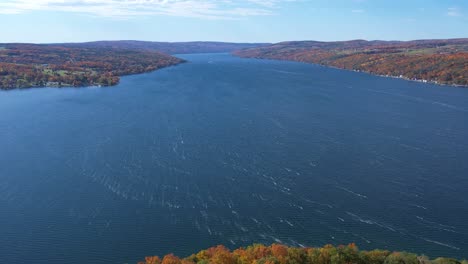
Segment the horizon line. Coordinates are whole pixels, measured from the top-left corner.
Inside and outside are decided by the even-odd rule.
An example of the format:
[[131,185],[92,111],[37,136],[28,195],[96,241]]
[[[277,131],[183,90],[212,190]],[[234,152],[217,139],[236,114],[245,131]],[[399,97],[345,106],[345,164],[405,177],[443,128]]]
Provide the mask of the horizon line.
[[85,43],[106,42],[138,42],[161,43],[171,44],[194,43],[208,43],[231,44],[276,44],[288,42],[311,42],[309,41],[326,43],[341,42],[362,41],[373,42],[377,41],[386,42],[410,42],[414,41],[437,40],[468,40],[468,37],[463,37],[459,38],[426,38],[405,40],[401,40],[393,39],[395,40],[372,39],[364,39],[360,38],[356,39],[340,40],[333,40],[329,41],[323,40],[306,39],[298,40],[284,40],[277,42],[241,42],[236,42],[217,40],[199,40],[177,41],[161,41],[149,40],[127,39],[119,39],[111,40],[109,39],[85,41],[54,42],[0,42],[0,44],[28,44],[43,45],[66,44],[81,44]]

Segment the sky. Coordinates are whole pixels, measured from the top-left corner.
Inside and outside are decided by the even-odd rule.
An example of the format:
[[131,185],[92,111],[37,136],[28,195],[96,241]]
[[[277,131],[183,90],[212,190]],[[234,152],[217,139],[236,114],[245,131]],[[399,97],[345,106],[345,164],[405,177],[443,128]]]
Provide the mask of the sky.
[[15,42],[41,43],[80,42],[102,40],[118,40],[177,41],[273,42],[296,40],[312,40],[329,41],[359,39],[376,40],[403,40],[443,38],[468,38],[468,0],[0,0],[0,43]]

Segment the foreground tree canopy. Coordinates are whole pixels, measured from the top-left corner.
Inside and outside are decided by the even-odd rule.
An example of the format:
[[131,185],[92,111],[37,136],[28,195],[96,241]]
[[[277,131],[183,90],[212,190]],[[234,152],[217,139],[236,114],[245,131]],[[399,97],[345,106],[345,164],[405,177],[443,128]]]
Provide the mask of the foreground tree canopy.
[[119,76],[152,71],[183,62],[183,60],[167,55],[153,51],[146,51],[106,48],[78,48],[53,45],[15,44],[0,45],[0,89],[6,89],[36,87],[53,86],[59,87],[66,86],[90,86],[94,85],[107,86],[114,85],[119,82]]
[[182,259],[172,254],[167,255],[162,258],[156,256],[152,257],[147,257],[145,261],[138,264],[244,264],[347,264],[441,264],[468,264],[466,260],[462,261],[448,258],[439,258],[432,260],[425,256],[419,256],[415,254],[403,252],[392,252],[384,250],[360,251],[355,244],[350,244],[346,246],[335,247],[331,245],[327,245],[321,248],[297,248],[276,244],[269,246],[265,246],[260,244],[256,244],[245,248],[241,248],[231,251],[222,245],[201,251],[186,258]]
[[403,42],[399,41],[369,41],[361,40],[334,42],[301,41],[295,42],[285,42],[272,45],[236,51],[235,54],[242,57],[254,58],[288,60],[326,65],[349,70],[362,71],[374,74],[445,84],[468,86],[468,39],[452,39],[450,40],[424,40]]

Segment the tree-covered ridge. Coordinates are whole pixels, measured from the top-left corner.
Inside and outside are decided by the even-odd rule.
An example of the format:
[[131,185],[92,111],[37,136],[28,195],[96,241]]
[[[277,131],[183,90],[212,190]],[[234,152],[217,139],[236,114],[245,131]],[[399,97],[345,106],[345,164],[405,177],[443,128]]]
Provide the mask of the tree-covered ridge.
[[118,84],[119,76],[147,72],[184,62],[183,60],[157,52],[120,49],[98,48],[74,48],[57,46],[26,44],[5,44],[0,46],[0,89],[7,89],[52,86],[90,86],[95,85],[108,86]]
[[314,41],[284,42],[268,46],[236,51],[235,54],[242,57],[255,58],[288,60],[326,65],[344,69],[368,72],[373,74],[398,77],[403,78],[437,83],[468,86],[468,39],[453,39],[451,40],[424,40],[403,42],[397,41],[367,41],[361,40],[337,42],[318,42]]
[[449,258],[439,258],[431,260],[427,257],[405,252],[392,252],[385,250],[360,251],[355,244],[335,247],[331,245],[327,245],[321,248],[298,248],[275,244],[268,246],[256,244],[245,248],[241,248],[231,251],[222,245],[201,251],[186,258],[182,259],[172,254],[167,255],[162,258],[156,257],[147,257],[145,261],[138,264],[244,264],[468,264],[466,260],[461,261]]

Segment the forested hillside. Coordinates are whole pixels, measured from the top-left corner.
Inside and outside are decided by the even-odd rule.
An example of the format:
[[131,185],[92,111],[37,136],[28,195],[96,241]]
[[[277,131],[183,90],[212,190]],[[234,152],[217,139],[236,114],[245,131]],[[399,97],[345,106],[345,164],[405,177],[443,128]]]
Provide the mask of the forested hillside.
[[94,85],[107,86],[114,85],[119,82],[119,76],[147,72],[184,62],[183,60],[167,55],[153,51],[147,51],[106,48],[76,48],[72,47],[26,44],[0,44],[0,89],[6,89],[51,86],[61,87],[66,86],[90,86]]
[[260,244],[256,244],[245,248],[241,248],[231,251],[223,246],[219,246],[204,250],[190,256],[182,259],[172,254],[167,255],[162,258],[156,256],[147,258],[138,264],[244,264],[468,264],[466,260],[461,261],[449,258],[437,258],[432,260],[427,257],[405,252],[392,252],[385,250],[360,251],[355,244],[335,247],[331,245],[327,245],[321,248],[297,248],[276,244],[269,246],[265,246]]
[[450,40],[423,40],[403,42],[399,41],[367,41],[361,40],[334,42],[301,41],[297,42],[285,42],[263,47],[252,48],[234,52],[237,56],[249,58],[276,59],[320,64],[344,69],[367,72],[373,74],[396,77],[435,83],[468,86],[468,39],[452,39]]

